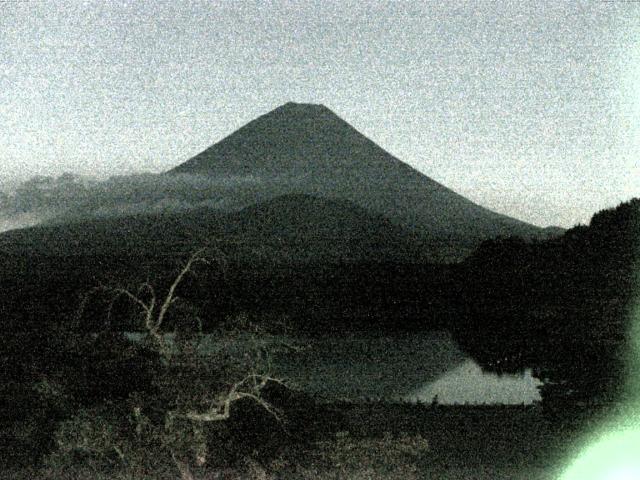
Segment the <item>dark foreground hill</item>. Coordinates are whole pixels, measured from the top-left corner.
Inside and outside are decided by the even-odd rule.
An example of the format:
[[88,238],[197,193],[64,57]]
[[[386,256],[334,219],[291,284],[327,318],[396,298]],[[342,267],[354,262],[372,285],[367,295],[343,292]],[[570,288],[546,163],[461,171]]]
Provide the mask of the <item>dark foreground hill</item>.
[[[322,105],[288,103],[254,120],[193,158],[170,171],[168,175],[185,174],[207,175],[216,178],[247,176],[265,182],[263,189],[257,188],[256,193],[262,199],[293,192],[300,192],[325,197],[345,199],[368,210],[383,215],[394,223],[431,240],[457,244],[467,251],[470,245],[485,239],[500,236],[518,235],[526,237],[545,236],[549,233],[537,227],[491,211],[470,201],[424,175],[388,153]],[[238,195],[236,207],[247,201]]]

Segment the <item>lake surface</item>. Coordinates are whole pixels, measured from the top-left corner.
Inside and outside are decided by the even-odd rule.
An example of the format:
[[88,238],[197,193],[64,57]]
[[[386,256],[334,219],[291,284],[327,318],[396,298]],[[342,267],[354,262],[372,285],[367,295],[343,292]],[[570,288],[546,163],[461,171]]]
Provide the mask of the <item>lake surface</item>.
[[423,334],[364,338],[354,336],[317,340],[300,353],[277,359],[275,369],[303,389],[325,398],[341,398],[355,400],[373,399],[430,402],[437,396],[437,401],[442,404],[487,404],[494,403],[515,404],[530,403],[541,400],[537,386],[542,384],[527,371],[520,375],[500,375],[483,371],[479,365],[461,351],[447,332]]
[[[315,338],[296,337],[287,339],[288,343],[302,347],[300,351],[274,354],[273,359],[273,373],[286,379],[299,388],[328,401],[337,399],[356,400],[415,401],[431,403],[436,397],[439,404],[527,404],[541,400],[538,388],[542,383],[527,371],[520,375],[498,374],[483,371],[479,365],[461,351],[447,332],[429,332],[428,333],[381,336],[343,335],[339,337]],[[229,350],[230,345],[213,336],[207,336],[200,347],[203,352],[211,352],[221,348]],[[241,351],[248,342],[239,339],[233,347]],[[263,343],[277,342],[278,338],[271,337]],[[130,338],[140,339],[140,334],[130,334]]]

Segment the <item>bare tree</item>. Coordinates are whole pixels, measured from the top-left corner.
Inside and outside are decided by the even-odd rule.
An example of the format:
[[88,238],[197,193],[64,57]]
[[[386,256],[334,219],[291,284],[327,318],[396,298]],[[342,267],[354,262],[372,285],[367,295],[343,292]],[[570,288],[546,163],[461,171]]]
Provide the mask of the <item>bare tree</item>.
[[[153,286],[148,280],[141,284],[135,294],[128,289],[117,287],[113,288],[101,287],[110,291],[114,294],[109,305],[109,317],[114,304],[122,295],[141,308],[144,317],[143,326],[146,332],[155,343],[156,348],[166,362],[171,361],[172,351],[168,345],[162,332],[164,321],[171,306],[177,302],[179,298],[176,294],[177,289],[188,274],[193,273],[193,269],[196,264],[211,264],[204,255],[204,248],[193,253],[171,284],[164,299],[159,299]],[[145,300],[143,296],[146,291],[150,299]]]
[[[164,329],[168,314],[179,299],[177,292],[187,276],[195,274],[194,269],[197,265],[212,265],[205,255],[205,249],[193,253],[170,284],[164,296],[160,296],[150,281],[145,281],[135,290],[119,287],[99,287],[111,296],[107,315],[110,316],[114,303],[123,296],[140,309],[143,329],[150,341],[150,346],[163,360],[156,382],[162,392],[160,396],[164,421],[154,426],[144,412],[151,402],[157,404],[157,399],[139,397],[133,400],[132,409],[137,437],[154,436],[170,454],[183,480],[194,480],[192,466],[204,467],[214,451],[208,443],[205,428],[207,424],[226,421],[230,418],[235,404],[242,400],[252,401],[278,421],[282,421],[282,413],[264,398],[263,392],[267,385],[274,383],[285,385],[284,380],[273,374],[267,346],[259,342],[256,331],[250,332],[248,340],[234,332],[230,333],[231,338],[221,339],[221,343],[228,346],[246,342],[249,348],[243,352],[238,350],[232,351],[203,352],[201,348],[204,336],[201,321],[196,335],[169,338]],[[209,374],[213,370],[219,370],[219,375],[214,378]]]

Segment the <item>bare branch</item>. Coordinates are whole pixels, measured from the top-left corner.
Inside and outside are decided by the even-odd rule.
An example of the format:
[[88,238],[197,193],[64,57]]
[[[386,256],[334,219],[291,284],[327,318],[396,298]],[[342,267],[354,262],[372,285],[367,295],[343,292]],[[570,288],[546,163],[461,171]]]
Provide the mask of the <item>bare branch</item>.
[[151,294],[152,298],[155,298],[155,291],[149,280],[148,280],[143,283],[142,283],[138,289],[137,295],[139,296],[146,290]]
[[112,301],[113,304],[120,296],[125,296],[135,303],[139,305],[147,315],[148,317],[152,312],[151,306],[144,303],[140,298],[133,294],[129,291],[123,288],[112,288],[111,291],[116,294]]
[[[280,379],[266,375],[250,374],[231,386],[226,395],[218,401],[212,400],[210,410],[203,412],[189,411],[185,413],[173,413],[172,416],[184,418],[196,422],[213,422],[226,420],[230,417],[232,404],[241,399],[246,398],[254,401],[270,414],[278,421],[282,421],[282,415],[280,411],[260,396],[261,392],[270,381],[284,385],[284,381]],[[253,385],[245,390],[242,387],[253,380]]]
[[203,413],[192,412],[188,412],[181,417],[192,421],[199,422],[210,422],[223,421],[228,419],[230,415],[230,408],[226,407],[231,403],[225,403],[224,407],[222,412],[220,414],[217,409],[208,411]]
[[255,395],[251,393],[239,392],[237,395],[238,399],[243,398],[248,398],[253,400],[257,403],[266,411],[273,416],[276,420],[281,421],[282,419],[281,415],[282,415],[280,411],[267,402],[261,397],[259,395]]
[[209,264],[208,260],[202,256],[204,249],[201,249],[194,252],[171,285],[163,303],[155,323],[155,328],[159,329],[170,306],[175,300],[175,292],[177,288],[183,280],[186,275],[190,272],[194,264],[199,263]]
[[104,290],[104,286],[98,286],[93,288],[84,294],[81,298],[80,303],[76,312],[75,319],[75,323],[74,327],[79,327],[81,323],[83,315],[92,296],[97,293]]

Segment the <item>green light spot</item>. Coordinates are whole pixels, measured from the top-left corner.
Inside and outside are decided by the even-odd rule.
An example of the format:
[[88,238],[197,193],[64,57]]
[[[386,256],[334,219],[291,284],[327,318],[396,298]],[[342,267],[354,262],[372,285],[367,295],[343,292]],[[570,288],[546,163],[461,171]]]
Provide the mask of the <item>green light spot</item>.
[[[560,478],[560,480],[640,480],[640,302],[636,302],[635,306],[630,313],[630,324],[627,359],[628,375],[625,395],[621,400],[625,406],[624,412],[618,415],[615,421],[610,421],[603,428],[604,433],[594,436],[594,441],[584,450],[580,454]],[[638,270],[636,281],[640,287],[640,270]]]
[[562,477],[562,480],[640,480],[640,430],[635,430],[622,431],[606,434],[594,444],[589,447],[579,457]]

